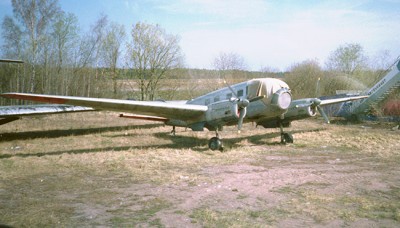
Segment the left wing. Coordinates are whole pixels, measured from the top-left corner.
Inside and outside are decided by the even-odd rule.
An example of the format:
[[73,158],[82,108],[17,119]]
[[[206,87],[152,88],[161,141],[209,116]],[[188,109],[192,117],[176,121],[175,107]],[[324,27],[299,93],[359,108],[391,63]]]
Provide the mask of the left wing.
[[0,125],[11,122],[12,121],[17,120],[22,116],[36,115],[45,114],[66,113],[71,112],[75,112],[94,111],[94,109],[86,107],[75,106],[67,105],[19,105],[17,106],[0,106]]
[[44,95],[40,94],[16,93],[6,93],[0,95],[2,97],[18,99],[35,101],[47,103],[65,104],[89,107],[99,110],[106,110],[122,112],[127,112],[135,114],[152,116],[155,117],[161,117],[169,119],[177,119],[185,121],[195,121],[204,116],[205,113],[208,109],[208,107],[203,105],[194,105],[171,102],[151,101],[138,101],[114,99],[96,98],[65,96]]

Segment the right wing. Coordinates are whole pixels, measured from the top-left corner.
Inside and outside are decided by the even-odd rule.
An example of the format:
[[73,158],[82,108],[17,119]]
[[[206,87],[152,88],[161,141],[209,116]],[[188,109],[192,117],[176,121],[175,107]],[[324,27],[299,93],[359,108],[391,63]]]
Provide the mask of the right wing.
[[96,98],[65,96],[44,95],[40,94],[16,93],[6,93],[1,95],[2,97],[34,101],[48,103],[64,104],[89,107],[99,110],[107,110],[121,112],[125,112],[142,115],[146,115],[156,117],[161,117],[171,119],[175,119],[192,122],[195,122],[205,115],[205,113],[208,109],[208,107],[203,105],[194,105],[170,102],[150,101],[138,101],[114,99]]
[[294,100],[292,101],[287,113],[284,114],[286,120],[290,121],[302,119],[315,116],[318,110],[322,116],[323,116],[326,122],[329,122],[328,118],[322,109],[321,106],[332,104],[339,103],[356,100],[367,98],[369,96],[352,96],[354,97],[336,98],[322,100],[318,98],[306,98]]

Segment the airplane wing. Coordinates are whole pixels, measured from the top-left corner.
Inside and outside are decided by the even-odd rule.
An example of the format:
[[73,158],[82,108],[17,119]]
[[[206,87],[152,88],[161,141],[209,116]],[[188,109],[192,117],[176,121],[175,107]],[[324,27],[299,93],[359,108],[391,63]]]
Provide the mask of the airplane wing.
[[38,115],[45,114],[65,113],[70,112],[75,112],[94,111],[94,109],[86,107],[75,106],[67,105],[51,105],[29,105],[7,106],[0,106],[0,125],[11,122],[18,119],[22,116]]
[[125,112],[142,115],[146,115],[171,119],[190,120],[194,121],[204,115],[204,114],[208,109],[208,107],[203,105],[194,105],[170,102],[154,101],[138,101],[114,99],[96,98],[64,96],[43,95],[39,94],[17,93],[6,93],[1,95],[2,97],[34,101],[46,103],[64,104],[89,107],[99,110],[107,110],[121,112]]
[[353,97],[336,98],[321,100],[320,106],[328,105],[332,104],[345,102],[357,100],[361,99],[368,98],[368,96],[351,96]]
[[321,114],[327,123],[329,123],[329,119],[321,107],[322,106],[338,103],[346,102],[356,100],[367,98],[369,96],[352,96],[354,97],[335,98],[322,100],[318,98],[308,98],[293,100],[290,105],[287,112],[284,114],[285,120],[290,121],[302,119],[314,116],[316,115],[317,111]]

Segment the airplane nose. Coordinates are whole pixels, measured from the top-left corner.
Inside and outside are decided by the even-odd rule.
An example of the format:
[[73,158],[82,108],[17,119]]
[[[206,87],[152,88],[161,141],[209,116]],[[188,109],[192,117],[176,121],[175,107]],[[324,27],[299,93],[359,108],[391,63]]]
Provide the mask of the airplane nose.
[[271,102],[272,105],[276,105],[278,107],[283,110],[287,109],[289,107],[292,100],[291,94],[288,88],[282,88],[273,94]]

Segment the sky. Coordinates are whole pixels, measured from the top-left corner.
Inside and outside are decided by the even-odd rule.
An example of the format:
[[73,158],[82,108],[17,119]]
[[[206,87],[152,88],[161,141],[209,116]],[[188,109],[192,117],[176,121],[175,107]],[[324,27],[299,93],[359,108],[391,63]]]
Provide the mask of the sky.
[[[139,21],[159,25],[169,33],[180,37],[180,45],[185,58],[185,67],[213,69],[212,62],[221,53],[233,53],[242,56],[249,70],[259,70],[264,67],[283,71],[298,63],[307,60],[316,60],[323,66],[328,56],[337,48],[348,43],[356,43],[362,46],[366,54],[372,58],[386,50],[390,52],[392,59],[400,55],[400,0],[286,0],[280,1],[274,0],[145,0],[59,0],[61,8],[67,12],[74,13],[78,18],[82,30],[88,30],[101,13],[107,15],[109,20],[124,25],[128,35],[133,25]],[[6,15],[12,16],[11,0],[0,0],[0,20]]]

